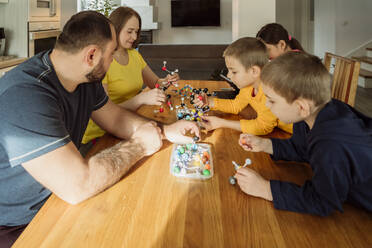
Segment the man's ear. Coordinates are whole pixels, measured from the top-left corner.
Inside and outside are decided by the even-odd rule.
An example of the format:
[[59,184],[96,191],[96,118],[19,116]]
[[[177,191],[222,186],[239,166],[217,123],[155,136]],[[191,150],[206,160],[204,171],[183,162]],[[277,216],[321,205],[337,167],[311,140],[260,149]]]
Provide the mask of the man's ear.
[[311,105],[310,101],[306,100],[307,99],[300,98],[295,100],[294,103],[295,104],[299,115],[304,119],[310,116],[311,112]]
[[88,45],[84,50],[85,50],[84,57],[84,62],[88,64],[90,67],[94,67],[99,60],[100,52],[97,46],[92,45]]

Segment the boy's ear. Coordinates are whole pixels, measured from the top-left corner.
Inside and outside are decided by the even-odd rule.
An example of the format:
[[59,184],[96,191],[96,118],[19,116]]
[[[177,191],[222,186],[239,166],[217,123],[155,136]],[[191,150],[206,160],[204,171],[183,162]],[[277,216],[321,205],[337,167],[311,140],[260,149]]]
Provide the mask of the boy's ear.
[[305,99],[302,98],[294,100],[294,104],[296,105],[298,112],[299,115],[304,119],[311,115],[311,105],[309,101]]
[[255,65],[250,68],[252,71],[252,73],[255,78],[259,78],[261,73],[261,68],[258,66]]

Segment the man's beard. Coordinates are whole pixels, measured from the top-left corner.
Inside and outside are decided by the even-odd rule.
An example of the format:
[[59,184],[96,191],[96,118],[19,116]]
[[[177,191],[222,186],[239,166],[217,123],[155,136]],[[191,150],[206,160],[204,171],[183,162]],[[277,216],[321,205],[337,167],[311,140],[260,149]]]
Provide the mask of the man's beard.
[[104,69],[103,62],[103,58],[101,58],[98,64],[92,70],[92,71],[85,75],[88,80],[88,82],[93,82],[102,81],[104,79],[106,72]]

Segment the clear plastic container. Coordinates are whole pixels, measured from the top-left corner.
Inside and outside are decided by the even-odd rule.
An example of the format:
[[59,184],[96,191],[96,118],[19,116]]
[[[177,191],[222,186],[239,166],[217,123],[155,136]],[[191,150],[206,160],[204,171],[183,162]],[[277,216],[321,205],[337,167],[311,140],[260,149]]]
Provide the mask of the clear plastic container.
[[173,144],[173,146],[170,163],[170,173],[177,177],[196,179],[204,180],[213,177],[214,172],[213,167],[213,160],[211,150],[211,145],[203,143],[191,143],[189,144]]

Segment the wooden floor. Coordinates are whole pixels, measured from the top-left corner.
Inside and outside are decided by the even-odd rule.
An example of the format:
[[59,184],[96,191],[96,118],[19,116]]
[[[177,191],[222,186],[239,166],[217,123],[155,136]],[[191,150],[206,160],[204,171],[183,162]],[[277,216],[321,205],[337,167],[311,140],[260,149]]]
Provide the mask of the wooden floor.
[[370,117],[372,117],[372,88],[366,88],[358,87],[357,90],[355,102],[355,106],[354,106],[357,110]]

